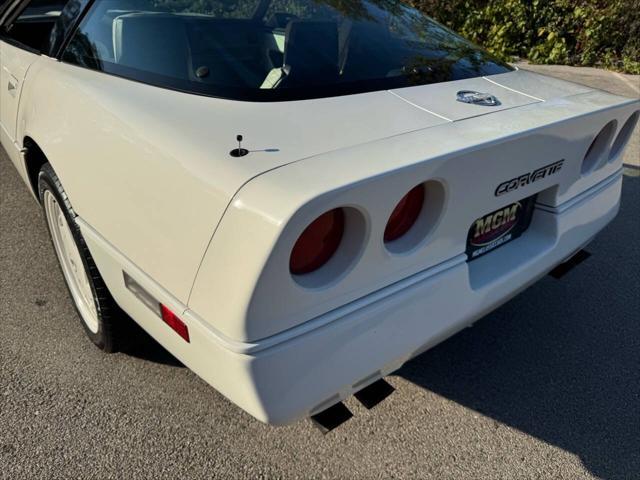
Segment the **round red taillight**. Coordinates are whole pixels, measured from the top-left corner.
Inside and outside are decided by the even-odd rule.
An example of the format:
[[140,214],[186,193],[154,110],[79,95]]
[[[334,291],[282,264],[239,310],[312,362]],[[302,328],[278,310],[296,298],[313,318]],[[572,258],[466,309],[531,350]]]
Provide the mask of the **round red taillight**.
[[424,204],[425,192],[423,185],[418,185],[408,192],[399,202],[390,216],[384,234],[384,242],[390,242],[398,239],[408,232],[415,223],[419,216]]
[[300,236],[293,247],[290,258],[290,270],[292,274],[299,275],[310,273],[322,267],[336,252],[341,242],[344,233],[345,221],[344,209],[338,208],[325,213],[319,217],[308,226]]

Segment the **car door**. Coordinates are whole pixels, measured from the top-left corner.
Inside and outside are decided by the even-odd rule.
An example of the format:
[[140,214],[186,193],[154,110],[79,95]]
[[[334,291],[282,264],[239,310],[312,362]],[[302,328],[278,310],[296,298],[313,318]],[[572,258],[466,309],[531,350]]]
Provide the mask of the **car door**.
[[37,59],[37,55],[12,46],[4,42],[0,41],[0,57],[2,60],[2,69],[0,72],[0,82],[2,86],[2,90],[0,93],[0,120],[6,140],[11,143],[15,142],[16,126],[16,118],[19,99],[23,80],[30,65]]
[[21,171],[19,149],[22,142],[16,138],[18,113],[23,85],[31,66],[43,55],[52,55],[52,50],[63,41],[70,28],[70,24],[78,15],[87,0],[33,0],[29,1],[14,2],[4,14],[4,19],[0,29],[0,138],[16,167]]

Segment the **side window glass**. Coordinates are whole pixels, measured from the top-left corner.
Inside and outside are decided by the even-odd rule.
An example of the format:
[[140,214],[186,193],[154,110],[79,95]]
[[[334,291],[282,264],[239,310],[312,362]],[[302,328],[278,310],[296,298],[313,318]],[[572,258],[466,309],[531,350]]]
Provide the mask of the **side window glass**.
[[2,28],[2,34],[3,36],[38,52],[43,52],[48,53],[51,39],[51,35],[59,19],[69,0],[32,0],[18,15],[14,20]]
[[[63,61],[96,70],[103,71],[110,65],[121,63],[121,52],[123,48],[122,19],[133,17],[139,12],[144,12],[148,15],[154,13],[163,13],[155,5],[165,3],[175,3],[180,4],[186,2],[168,2],[164,0],[153,1],[149,0],[103,0],[94,3],[67,46],[62,56]],[[149,18],[145,30],[141,28],[137,38],[132,39],[132,43],[141,45],[140,50],[144,50],[149,42],[160,44],[168,48],[162,53],[167,56],[172,50],[170,46],[174,39],[167,37],[168,32],[161,31],[163,24],[168,23],[165,18]],[[142,63],[146,59],[143,54],[136,58]],[[156,29],[151,28],[156,25]]]
[[120,72],[124,69],[134,69],[143,74],[158,75],[180,81],[186,81],[196,77],[195,71],[200,65],[188,65],[189,55],[197,56],[200,50],[213,50],[222,40],[214,35],[217,31],[225,39],[220,48],[226,51],[216,56],[230,56],[246,44],[234,45],[248,36],[260,36],[261,31],[255,35],[246,32],[251,27],[261,29],[260,25],[250,21],[261,0],[101,0],[93,4],[69,43],[62,57],[63,61],[99,71]]

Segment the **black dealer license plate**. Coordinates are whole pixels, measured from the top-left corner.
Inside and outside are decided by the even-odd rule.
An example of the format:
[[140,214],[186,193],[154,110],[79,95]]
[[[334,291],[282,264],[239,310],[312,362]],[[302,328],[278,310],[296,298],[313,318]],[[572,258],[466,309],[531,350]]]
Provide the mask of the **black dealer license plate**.
[[472,224],[468,234],[466,251],[469,261],[476,259],[521,236],[528,228],[531,222],[535,203],[535,195],[528,198],[504,207],[485,215],[478,219]]

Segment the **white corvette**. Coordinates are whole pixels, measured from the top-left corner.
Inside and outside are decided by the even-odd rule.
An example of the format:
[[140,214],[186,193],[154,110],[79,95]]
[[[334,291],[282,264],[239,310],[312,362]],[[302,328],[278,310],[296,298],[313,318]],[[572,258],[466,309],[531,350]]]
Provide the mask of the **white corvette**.
[[393,0],[11,0],[0,6],[0,134],[2,144],[43,210],[66,281],[89,338],[106,352],[117,349],[125,313],[193,371],[243,409],[264,422],[281,425],[309,415],[325,425],[348,413],[340,400],[357,393],[364,404],[375,403],[383,378],[417,355],[477,320],[580,251],[618,212],[622,178],[622,153],[640,116],[639,102],[516,69],[500,62],[408,6]]

